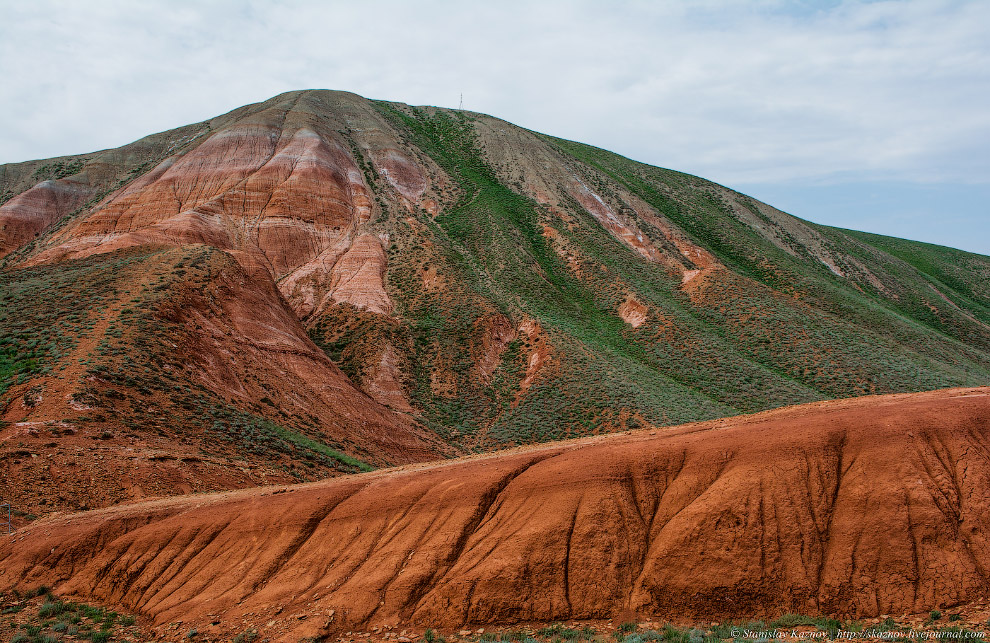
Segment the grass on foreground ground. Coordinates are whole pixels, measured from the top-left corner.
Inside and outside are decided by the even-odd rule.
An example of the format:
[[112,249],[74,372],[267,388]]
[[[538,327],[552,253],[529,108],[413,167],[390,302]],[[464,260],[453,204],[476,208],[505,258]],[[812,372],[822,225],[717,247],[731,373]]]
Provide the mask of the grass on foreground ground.
[[130,642],[150,640],[138,629],[134,615],[120,614],[105,608],[63,600],[51,594],[48,588],[43,587],[21,594],[15,591],[0,595],[0,641],[14,643],[57,643],[61,641],[90,641],[94,643],[107,643],[111,641]]
[[831,618],[788,614],[772,621],[727,621],[717,624],[685,626],[654,622],[595,625],[576,623],[566,625],[559,623],[535,628],[518,628],[495,631],[477,630],[469,634],[466,630],[447,637],[427,629],[422,638],[427,643],[448,643],[449,639],[477,641],[481,643],[642,643],[656,642],[677,643],[717,643],[723,641],[755,642],[777,640],[834,640],[865,639],[891,641],[910,641],[938,639],[965,640],[984,640],[988,635],[989,622],[964,624],[962,614],[952,614],[945,617],[938,611],[934,611],[922,622],[899,622],[892,618],[870,621],[842,621]]
[[[923,616],[846,621],[831,618],[789,614],[771,621],[729,621],[691,626],[679,626],[666,622],[576,622],[464,630],[445,632],[430,628],[373,627],[368,633],[354,631],[318,639],[301,639],[299,643],[317,643],[321,641],[416,643],[715,643],[731,641],[750,643],[780,640],[824,641],[857,639],[910,642],[939,639],[981,641],[990,636],[990,625],[984,613],[978,620],[972,615],[935,611]],[[97,643],[173,640],[180,642],[210,643],[224,641],[235,643],[267,643],[269,639],[250,626],[236,634],[217,636],[175,622],[158,632],[142,629],[133,615],[118,613],[107,608],[64,600],[43,586],[33,590],[0,594],[0,643],[51,643],[82,641]]]

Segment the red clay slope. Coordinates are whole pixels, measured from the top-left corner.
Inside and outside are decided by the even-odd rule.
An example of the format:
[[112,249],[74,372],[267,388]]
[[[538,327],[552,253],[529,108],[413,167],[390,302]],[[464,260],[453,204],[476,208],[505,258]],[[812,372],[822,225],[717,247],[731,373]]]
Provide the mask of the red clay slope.
[[739,418],[588,439],[432,465],[417,465],[289,488],[267,488],[162,500],[45,519],[1,542],[0,588],[52,585],[56,592],[97,599],[148,615],[157,625],[181,619],[185,625],[239,632],[248,623],[269,637],[290,639],[379,623],[455,627],[461,624],[605,617],[625,613],[711,618],[818,612],[860,617],[918,611],[987,599],[990,552],[986,537],[990,523],[990,388],[952,390],[817,403]]

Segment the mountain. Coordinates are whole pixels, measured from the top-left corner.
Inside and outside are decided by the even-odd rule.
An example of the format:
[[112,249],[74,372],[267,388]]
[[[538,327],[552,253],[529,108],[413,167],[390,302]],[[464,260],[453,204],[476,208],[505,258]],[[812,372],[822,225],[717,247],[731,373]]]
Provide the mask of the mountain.
[[784,614],[833,615],[861,619],[950,609],[985,616],[990,552],[982,535],[990,528],[990,387],[822,402],[663,430],[647,429],[296,485],[163,499],[40,520],[0,543],[0,591],[29,590],[43,584],[62,594],[141,614],[162,639],[192,631],[209,640],[225,640],[250,629],[270,640],[324,639],[385,626],[456,629],[510,623],[644,618],[708,623],[714,619],[775,619]]
[[149,496],[297,481],[538,442],[714,418],[827,399],[990,383],[990,258],[942,247],[815,225],[704,179],[631,161],[603,150],[529,131],[484,114],[363,99],[347,92],[294,91],[198,124],[154,135],[112,151],[0,166],[0,324],[1,494],[25,514],[92,507]]

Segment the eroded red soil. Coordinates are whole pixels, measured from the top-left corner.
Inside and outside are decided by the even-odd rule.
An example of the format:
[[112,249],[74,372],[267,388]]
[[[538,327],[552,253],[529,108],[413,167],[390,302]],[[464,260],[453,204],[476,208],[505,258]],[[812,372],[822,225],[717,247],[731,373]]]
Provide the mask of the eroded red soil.
[[158,626],[172,622],[240,631],[247,622],[269,636],[287,640],[373,626],[406,624],[454,628],[481,624],[607,618],[622,614],[707,619],[819,612],[861,618],[957,606],[987,600],[990,553],[985,536],[990,525],[990,388],[949,390],[818,403],[725,420],[578,440],[437,464],[417,465],[304,485],[165,499],[71,515],[52,515],[4,539],[0,548],[0,589],[50,584],[57,593],[90,598],[142,614]]

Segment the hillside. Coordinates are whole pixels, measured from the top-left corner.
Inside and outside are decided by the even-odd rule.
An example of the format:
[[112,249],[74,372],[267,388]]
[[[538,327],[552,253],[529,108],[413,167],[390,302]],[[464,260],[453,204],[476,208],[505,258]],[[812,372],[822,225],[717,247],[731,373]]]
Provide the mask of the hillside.
[[29,514],[96,506],[131,498],[323,478],[329,475],[557,439],[721,417],[819,400],[990,383],[990,258],[950,249],[814,225],[703,179],[630,161],[602,150],[528,131],[483,114],[363,99],[352,94],[319,90],[293,92],[121,148],[75,157],[0,166],[0,323],[1,495]]
[[48,585],[58,593],[138,613],[160,634],[176,625],[216,641],[251,628],[270,640],[318,639],[382,625],[443,628],[578,619],[688,618],[697,620],[775,618],[785,614],[828,614],[857,619],[971,607],[989,600],[987,530],[990,525],[990,388],[980,388],[823,402],[659,431],[648,429],[351,476],[309,484],[173,498],[46,518],[0,541],[0,592]]

